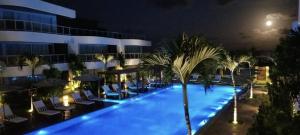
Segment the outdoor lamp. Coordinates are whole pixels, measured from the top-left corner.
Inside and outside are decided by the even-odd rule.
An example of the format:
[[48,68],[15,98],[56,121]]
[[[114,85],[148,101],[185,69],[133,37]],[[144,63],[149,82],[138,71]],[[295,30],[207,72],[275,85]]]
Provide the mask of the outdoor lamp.
[[65,106],[69,106],[69,97],[70,96],[66,95],[64,96],[63,97],[63,105]]

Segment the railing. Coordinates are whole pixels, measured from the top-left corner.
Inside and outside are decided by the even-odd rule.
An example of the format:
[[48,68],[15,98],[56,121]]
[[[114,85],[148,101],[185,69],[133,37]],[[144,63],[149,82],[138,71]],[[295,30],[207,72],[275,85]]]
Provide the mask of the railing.
[[139,59],[141,58],[146,54],[142,53],[125,53],[125,59]]
[[[79,56],[81,60],[81,61],[86,62],[95,62],[100,60],[96,59],[95,54],[80,54]],[[117,56],[117,53],[105,53],[110,55],[115,57],[114,58],[118,57]]]
[[[67,55],[63,54],[57,54],[51,55],[52,54],[48,55],[40,55],[41,58],[43,62],[47,64],[48,63],[54,64],[57,63],[66,63],[67,61]],[[0,56],[0,61],[3,61],[6,65],[6,66],[10,67],[11,66],[18,66],[18,61],[17,63],[19,56],[17,55],[7,55],[5,56]]]
[[[91,62],[100,61],[95,58],[95,54],[80,54],[81,61],[87,62]],[[142,58],[145,54],[141,53],[125,53],[125,59],[138,59]],[[113,56],[115,56],[113,57],[117,59],[118,56],[117,55],[119,54],[115,53],[106,53]]]
[[36,32],[52,34],[66,35],[83,36],[95,36],[106,37],[124,39],[145,39],[145,36],[137,34],[130,34],[114,32],[102,31],[96,30],[92,30],[77,28],[73,28],[64,26],[48,24],[31,21],[18,20],[0,19],[0,31],[21,31]]
[[[40,55],[40,56],[42,60],[45,64],[51,63],[52,64],[63,63],[67,63],[67,57],[69,57],[65,54],[51,54],[47,55]],[[0,56],[0,61],[4,62],[6,66],[10,67],[11,66],[18,66],[17,60],[18,62],[19,55],[6,55],[4,56]],[[80,58],[82,62],[91,62],[100,61],[95,58],[95,54],[80,54],[79,57]],[[144,54],[140,53],[126,53],[125,55],[125,59],[138,59],[142,58]],[[114,58],[117,58],[118,53],[107,53],[110,55],[114,56]]]

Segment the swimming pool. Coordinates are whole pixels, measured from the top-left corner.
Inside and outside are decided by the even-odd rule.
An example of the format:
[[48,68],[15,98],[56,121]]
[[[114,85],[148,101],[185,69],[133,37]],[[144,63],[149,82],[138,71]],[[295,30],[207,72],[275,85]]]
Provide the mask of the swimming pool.
[[[86,135],[84,134],[93,135],[171,135],[183,135],[187,133],[184,116],[181,85],[175,85],[174,86],[157,91],[138,97],[130,99],[113,106],[65,121],[27,134],[28,135]],[[223,108],[233,97],[234,91],[232,87],[228,86],[213,86],[212,90],[205,93],[202,85],[188,85],[189,107],[190,117],[193,131],[198,130],[206,124],[208,120],[215,116],[217,112]]]

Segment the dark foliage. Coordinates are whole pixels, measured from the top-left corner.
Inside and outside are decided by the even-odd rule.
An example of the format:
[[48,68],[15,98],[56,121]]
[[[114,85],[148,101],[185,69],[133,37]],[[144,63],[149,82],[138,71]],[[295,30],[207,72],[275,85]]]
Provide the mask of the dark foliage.
[[250,128],[248,135],[298,135],[300,131],[300,122],[299,113],[293,113],[292,108],[293,100],[299,95],[300,89],[300,45],[300,33],[295,31],[291,31],[285,38],[281,39],[280,43],[277,47],[274,53],[274,59],[276,63],[271,69],[270,77],[273,83],[268,86],[269,94],[269,103],[261,105],[257,116],[252,128]]

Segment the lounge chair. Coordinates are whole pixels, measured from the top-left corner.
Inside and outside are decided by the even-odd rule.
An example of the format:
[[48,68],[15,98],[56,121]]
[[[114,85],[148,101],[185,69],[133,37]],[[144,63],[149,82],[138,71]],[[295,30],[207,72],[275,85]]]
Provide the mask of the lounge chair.
[[38,101],[33,102],[33,104],[38,114],[47,115],[47,116],[51,116],[56,115],[61,113],[58,111],[52,110],[48,110],[43,101],[40,100]]
[[103,101],[103,99],[95,96],[94,95],[90,90],[84,90],[83,92],[87,99],[93,101]]
[[126,94],[133,95],[137,95],[137,93],[135,92],[133,92],[129,90],[122,90],[119,86],[118,84],[112,84],[113,89],[114,89],[118,91],[124,92]]
[[121,96],[120,93],[116,92],[113,92],[107,85],[103,85],[102,88],[104,91],[105,96],[108,97],[119,97],[120,100]]
[[76,92],[71,94],[74,101],[74,103],[82,105],[91,105],[95,103],[96,102],[84,100],[83,101],[82,97],[81,97],[79,92]]
[[54,109],[64,111],[69,111],[76,108],[74,107],[76,106],[69,105],[71,106],[65,106],[60,102],[58,97],[51,97],[50,100],[54,108]]
[[142,87],[138,87],[134,84],[130,82],[126,82],[127,88],[130,90],[135,92],[139,92],[140,89],[142,89]]
[[221,75],[215,75],[215,79],[211,82],[218,83],[221,81]]
[[12,123],[20,123],[24,122],[28,120],[27,118],[21,117],[14,115],[14,114],[9,106],[10,105],[4,104],[3,106],[5,107],[1,107],[0,110],[1,117],[3,118],[4,115],[4,120]]
[[196,78],[191,78],[189,81],[192,83],[195,83],[199,80]]

